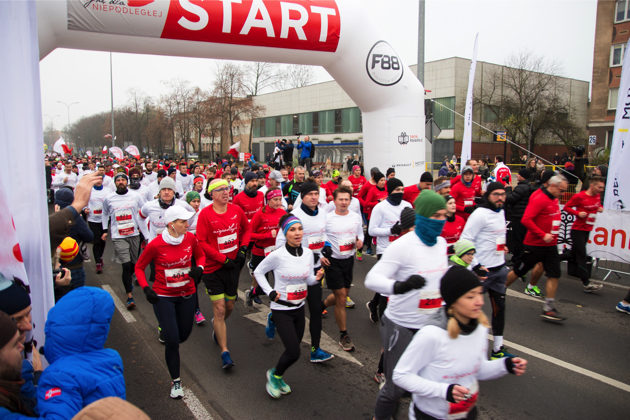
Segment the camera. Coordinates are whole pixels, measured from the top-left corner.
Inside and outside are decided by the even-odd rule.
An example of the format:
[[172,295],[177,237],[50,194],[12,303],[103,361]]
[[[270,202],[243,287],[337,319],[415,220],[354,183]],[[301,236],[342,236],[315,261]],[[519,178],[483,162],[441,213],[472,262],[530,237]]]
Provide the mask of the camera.
[[579,146],[574,146],[570,149],[575,153],[576,157],[583,157],[585,153],[585,147],[581,145],[577,145]]
[[56,278],[58,274],[62,273],[62,270],[60,269],[55,269],[52,271],[53,279],[55,279]]

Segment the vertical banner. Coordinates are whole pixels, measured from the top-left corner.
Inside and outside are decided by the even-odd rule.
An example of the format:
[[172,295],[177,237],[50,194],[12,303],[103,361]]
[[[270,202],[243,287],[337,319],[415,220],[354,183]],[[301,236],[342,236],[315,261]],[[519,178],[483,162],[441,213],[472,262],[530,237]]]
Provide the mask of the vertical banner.
[[464,129],[462,143],[461,160],[463,166],[471,157],[472,127],[472,113],[473,91],[476,67],[478,42],[478,32],[475,36],[472,60],[469,75],[468,87],[465,108]]
[[[630,204],[630,165],[627,164],[630,162],[630,54],[625,54],[623,63],[616,110],[612,144],[610,156],[604,204],[604,208],[608,210],[615,210],[628,211]],[[626,52],[630,45],[630,39],[626,46]]]
[[587,254],[592,257],[610,261],[617,261],[625,263],[630,263],[630,213],[623,211],[605,210],[604,212],[597,215],[595,225],[589,237],[587,245]]

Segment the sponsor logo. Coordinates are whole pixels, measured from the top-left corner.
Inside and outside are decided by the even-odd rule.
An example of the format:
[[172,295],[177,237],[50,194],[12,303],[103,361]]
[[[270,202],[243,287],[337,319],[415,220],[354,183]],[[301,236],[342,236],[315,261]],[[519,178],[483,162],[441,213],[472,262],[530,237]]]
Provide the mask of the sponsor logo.
[[398,143],[402,145],[409,143],[409,136],[403,131],[398,137]]
[[52,388],[45,392],[45,400],[49,400],[51,398],[61,395],[62,392],[60,388]]
[[132,15],[159,18],[163,17],[163,11],[159,9],[144,8],[156,0],[82,0],[82,4],[84,8],[94,11],[122,15]]
[[387,86],[393,85],[400,81],[404,72],[402,61],[391,46],[385,41],[382,40],[375,43],[370,50],[367,56],[366,63],[366,69],[369,77],[376,83],[380,85]]
[[403,131],[398,135],[397,139],[399,144],[404,145],[405,145],[411,142],[412,143],[422,142],[422,137],[414,134],[409,135],[407,132]]

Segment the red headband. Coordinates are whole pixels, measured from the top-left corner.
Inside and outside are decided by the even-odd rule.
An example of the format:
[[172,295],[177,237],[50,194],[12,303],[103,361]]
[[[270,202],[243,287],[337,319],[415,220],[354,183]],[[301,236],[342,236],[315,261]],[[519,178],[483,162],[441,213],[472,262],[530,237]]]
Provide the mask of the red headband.
[[282,192],[278,189],[274,189],[267,191],[266,196],[267,201],[268,201],[276,197],[280,197],[282,196]]

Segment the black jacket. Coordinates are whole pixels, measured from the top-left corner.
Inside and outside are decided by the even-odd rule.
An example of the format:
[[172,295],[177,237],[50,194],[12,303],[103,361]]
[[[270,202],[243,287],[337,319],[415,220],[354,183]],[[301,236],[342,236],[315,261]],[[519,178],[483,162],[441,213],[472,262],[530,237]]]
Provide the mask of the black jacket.
[[521,181],[512,189],[507,187],[506,205],[505,203],[506,211],[506,217],[508,220],[520,222],[528,203],[529,198],[534,189],[529,183],[528,181]]

